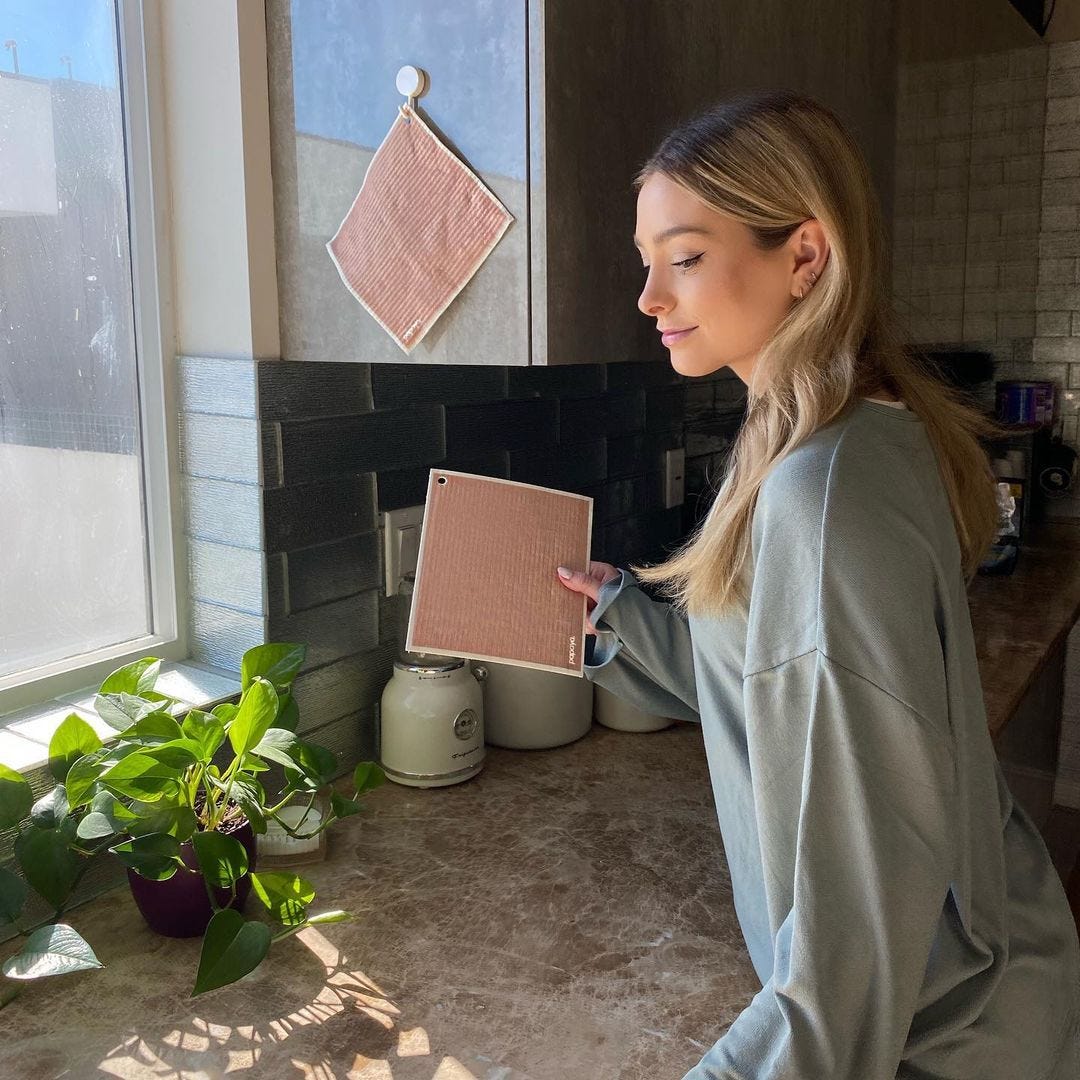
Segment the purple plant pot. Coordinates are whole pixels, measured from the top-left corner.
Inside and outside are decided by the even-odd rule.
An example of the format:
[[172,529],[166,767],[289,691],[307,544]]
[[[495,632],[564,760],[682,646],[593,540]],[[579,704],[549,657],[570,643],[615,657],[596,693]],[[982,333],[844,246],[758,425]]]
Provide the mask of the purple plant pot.
[[[172,937],[192,937],[203,933],[214,913],[202,875],[179,870],[171,877],[161,882],[143,877],[129,868],[127,874],[132,894],[136,904],[150,928],[161,935]],[[213,889],[218,906],[229,906],[242,911],[251,887],[250,877],[246,873],[236,884],[236,899],[229,904],[230,889]],[[256,838],[249,822],[229,833],[242,843],[248,853],[249,871],[256,866]],[[198,864],[192,841],[181,844],[181,856],[186,866],[198,872]]]

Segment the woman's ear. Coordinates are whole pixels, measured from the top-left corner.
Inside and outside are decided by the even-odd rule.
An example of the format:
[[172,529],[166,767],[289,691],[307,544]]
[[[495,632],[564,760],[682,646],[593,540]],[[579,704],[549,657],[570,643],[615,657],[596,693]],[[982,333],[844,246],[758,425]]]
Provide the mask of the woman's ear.
[[808,267],[820,276],[828,257],[830,246],[824,227],[815,217],[803,222],[796,230],[794,237],[797,242],[796,268]]

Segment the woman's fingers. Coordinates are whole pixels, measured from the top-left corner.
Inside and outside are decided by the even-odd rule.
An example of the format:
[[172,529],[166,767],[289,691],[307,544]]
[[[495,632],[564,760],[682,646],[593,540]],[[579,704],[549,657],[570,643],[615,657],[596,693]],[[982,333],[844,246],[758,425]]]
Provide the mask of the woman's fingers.
[[[588,598],[586,611],[591,611],[597,602],[599,590],[607,581],[618,575],[618,570],[610,564],[593,561],[589,565],[588,573],[563,567],[557,568],[558,576],[563,585],[572,591],[583,594]],[[594,634],[598,632],[591,619],[587,617],[586,626],[588,632]]]
[[592,576],[582,571],[574,570],[564,567],[558,567],[558,575],[564,586],[572,591],[585,594],[595,603],[597,598],[600,585]]

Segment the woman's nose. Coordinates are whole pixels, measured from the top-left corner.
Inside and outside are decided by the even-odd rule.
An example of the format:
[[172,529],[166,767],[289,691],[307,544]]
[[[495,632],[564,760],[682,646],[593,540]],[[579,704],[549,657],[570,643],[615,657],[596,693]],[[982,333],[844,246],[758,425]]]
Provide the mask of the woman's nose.
[[639,296],[638,303],[639,310],[646,315],[656,317],[670,306],[670,299],[664,290],[660,289],[650,276]]

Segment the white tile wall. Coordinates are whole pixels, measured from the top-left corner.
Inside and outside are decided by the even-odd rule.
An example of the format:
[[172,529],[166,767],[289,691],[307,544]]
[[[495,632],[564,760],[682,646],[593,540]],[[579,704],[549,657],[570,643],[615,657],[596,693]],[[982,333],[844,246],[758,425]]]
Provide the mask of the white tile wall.
[[[915,343],[986,349],[996,356],[998,378],[1051,379],[1059,385],[1059,425],[1065,441],[1077,445],[1080,425],[1080,42],[1034,46],[965,60],[902,66],[899,79],[896,211],[894,225],[894,297]],[[1055,508],[1055,516],[1080,518],[1080,496]]]
[[1040,46],[968,60],[912,65],[901,69],[898,120],[898,163],[893,287],[899,311],[907,316],[912,337],[918,343],[998,343],[1005,347],[995,351],[1001,360],[1012,361],[1011,342],[1035,336],[1043,119],[1046,103],[1046,48]]
[[[958,61],[902,66],[899,76],[893,290],[898,313],[906,319],[912,340],[919,344],[983,349],[995,355],[997,379],[1052,379],[1058,386],[1057,418],[1064,441],[1078,446],[1080,418],[1080,41],[1036,46]],[[1080,809],[1080,623],[1070,634],[1065,663],[1064,701],[1054,802]],[[1080,519],[1080,495],[1055,503],[1052,517]]]
[[1063,704],[1057,770],[1054,787],[1054,802],[1059,805],[1080,809],[1080,623],[1073,627],[1067,641],[1064,673]]

